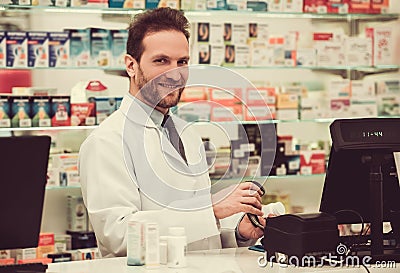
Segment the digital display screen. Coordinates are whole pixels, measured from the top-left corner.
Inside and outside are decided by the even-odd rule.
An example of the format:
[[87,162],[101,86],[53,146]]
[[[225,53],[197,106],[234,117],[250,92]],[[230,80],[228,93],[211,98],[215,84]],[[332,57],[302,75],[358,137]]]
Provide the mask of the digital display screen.
[[364,123],[351,123],[343,122],[341,125],[341,133],[342,137],[345,142],[354,142],[377,143],[398,143],[400,139],[400,127],[393,125],[393,123],[390,124],[384,120],[377,122],[368,124]]

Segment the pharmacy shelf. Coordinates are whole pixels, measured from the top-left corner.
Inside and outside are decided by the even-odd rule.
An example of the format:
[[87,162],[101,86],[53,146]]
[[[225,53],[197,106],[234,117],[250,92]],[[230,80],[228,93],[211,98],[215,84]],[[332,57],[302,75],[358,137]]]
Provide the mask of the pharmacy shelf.
[[[264,18],[291,19],[289,18],[298,19],[304,18],[307,19],[316,19],[339,20],[345,21],[356,20],[377,20],[381,21],[390,20],[396,20],[399,18],[399,14],[395,13],[377,14],[344,14],[322,13],[303,13],[281,12],[255,11],[245,10],[241,11],[233,10],[185,10],[184,12],[187,17],[202,17],[206,16],[213,17],[218,15],[231,16],[236,16],[234,17],[242,16],[248,18]],[[140,9],[97,7],[62,7],[40,6],[4,5],[0,5],[0,12],[4,11],[4,12],[41,13],[72,13],[95,14],[131,16],[144,11]]]
[[300,178],[305,178],[309,177],[309,178],[325,176],[325,172],[321,174],[300,175],[290,175],[260,176],[251,176],[239,177],[219,178],[210,178],[212,182],[212,184],[218,183],[224,181],[233,181],[237,182],[238,180],[242,181],[259,180],[269,180],[290,179],[297,178],[302,177]]
[[[247,121],[239,121],[241,120],[233,121],[205,121],[207,120],[201,121],[196,121],[192,122],[197,126],[201,126],[205,124],[214,123],[223,125],[226,124],[260,124],[258,125],[265,124],[271,124],[294,123],[302,123],[306,122],[315,123],[331,123],[335,120],[340,118],[319,118],[315,119],[307,119],[301,120],[303,119],[287,120],[269,120]],[[4,128],[0,128],[0,132],[12,132],[35,131],[56,131],[79,130],[92,130],[98,127],[98,125],[91,126],[68,126],[46,127],[24,127],[12,128],[8,127]],[[400,116],[379,116],[374,118],[383,118],[381,119],[390,118],[400,118]],[[342,117],[339,119],[369,118],[373,117]]]
[[[389,65],[367,66],[306,66],[282,66],[278,65],[270,66],[238,66],[226,65],[222,64],[221,66],[230,69],[258,69],[262,70],[269,69],[267,70],[284,69],[296,70],[299,69],[301,70],[332,71],[336,70],[341,71],[352,71],[354,70],[362,72],[371,74],[376,73],[384,73],[396,71],[400,69],[400,65],[395,64]],[[97,66],[99,67],[0,67],[0,69],[21,70],[86,70],[104,70],[106,73],[118,75],[122,75],[127,76],[125,68],[120,67],[116,68],[110,67],[103,67]],[[207,65],[201,65],[206,68],[207,68]]]
[[[307,175],[292,175],[261,177],[240,178],[220,179],[211,179],[211,192],[215,193],[229,186],[236,185],[240,182],[250,180],[254,180],[262,184],[266,188],[268,193],[272,188],[272,192],[274,191],[273,189],[278,190],[285,189],[284,192],[289,189],[299,187],[301,187],[297,190],[302,191],[308,188],[309,190],[311,186],[314,190],[323,186],[323,182],[325,177],[325,173],[321,174]],[[309,186],[303,187],[305,182]]]
[[[216,186],[216,183],[234,183],[239,181],[237,180],[244,181],[257,180],[257,181],[261,180],[264,181],[269,180],[273,181],[278,180],[282,180],[300,178],[310,178],[321,177],[325,176],[325,172],[324,174],[301,175],[290,175],[270,176],[248,177],[227,178],[221,179],[217,179],[211,178],[212,185]],[[70,186],[46,186],[46,190],[63,190],[81,188],[81,186],[79,185],[72,185]]]
[[6,128],[0,128],[0,132],[7,132],[28,131],[56,131],[75,130],[89,130],[94,129],[98,126],[96,125],[92,125],[94,126],[66,126],[46,127],[30,127]]
[[79,185],[75,185],[71,186],[46,186],[46,190],[63,190],[74,189],[81,188],[81,186]]

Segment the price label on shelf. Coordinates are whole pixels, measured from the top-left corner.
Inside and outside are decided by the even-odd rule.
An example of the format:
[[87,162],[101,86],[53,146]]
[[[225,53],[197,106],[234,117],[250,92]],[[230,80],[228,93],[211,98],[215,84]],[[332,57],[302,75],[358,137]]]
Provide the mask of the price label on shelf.
[[19,122],[19,127],[31,127],[31,119],[21,119]]
[[10,127],[11,127],[10,119],[3,119],[1,120],[0,121],[0,127],[2,128],[7,127],[5,128]]
[[51,120],[49,119],[40,119],[39,122],[39,127],[50,127],[51,125]]

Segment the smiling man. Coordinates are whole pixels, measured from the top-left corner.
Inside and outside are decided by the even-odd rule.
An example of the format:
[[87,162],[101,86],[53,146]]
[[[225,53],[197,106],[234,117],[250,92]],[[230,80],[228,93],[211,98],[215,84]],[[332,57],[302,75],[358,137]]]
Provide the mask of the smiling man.
[[[210,182],[203,144],[196,132],[182,120],[172,114],[169,109],[177,105],[189,75],[189,23],[180,11],[168,8],[161,8],[138,14],[130,26],[125,60],[126,70],[130,80],[129,91],[123,99],[120,108],[104,121],[91,134],[80,147],[79,166],[82,193],[101,253],[104,257],[121,256],[126,255],[127,239],[127,222],[133,220],[159,223],[160,235],[166,235],[169,227],[178,226],[185,227],[189,250],[209,249],[250,244],[263,235],[263,230],[252,225],[247,216],[241,217],[236,229],[225,233],[220,230],[219,220],[240,213],[252,213],[262,217],[260,191],[250,182],[241,184],[216,195],[210,194]],[[260,217],[260,222],[265,225],[265,220]]]

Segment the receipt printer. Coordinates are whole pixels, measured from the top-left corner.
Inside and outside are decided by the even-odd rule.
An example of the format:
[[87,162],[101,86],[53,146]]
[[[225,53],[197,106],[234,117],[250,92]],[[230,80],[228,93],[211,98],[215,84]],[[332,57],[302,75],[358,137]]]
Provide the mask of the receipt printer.
[[268,217],[264,231],[264,236],[262,243],[268,258],[275,256],[276,262],[282,262],[282,259],[289,259],[294,256],[301,260],[305,256],[320,256],[335,253],[337,247],[339,242],[339,235],[336,217],[325,213],[311,213],[309,214],[302,213],[298,214],[287,214],[275,217]]

